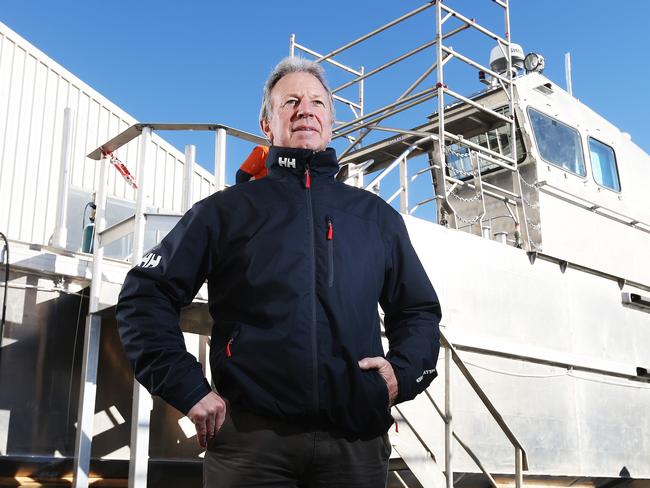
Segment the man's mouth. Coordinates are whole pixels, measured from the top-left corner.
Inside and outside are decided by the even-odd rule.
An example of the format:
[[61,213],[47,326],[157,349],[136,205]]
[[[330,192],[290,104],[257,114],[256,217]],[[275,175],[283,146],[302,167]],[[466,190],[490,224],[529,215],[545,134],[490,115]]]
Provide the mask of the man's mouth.
[[305,131],[306,132],[317,132],[317,129],[313,128],[314,127],[302,126],[298,126],[293,129],[293,132]]

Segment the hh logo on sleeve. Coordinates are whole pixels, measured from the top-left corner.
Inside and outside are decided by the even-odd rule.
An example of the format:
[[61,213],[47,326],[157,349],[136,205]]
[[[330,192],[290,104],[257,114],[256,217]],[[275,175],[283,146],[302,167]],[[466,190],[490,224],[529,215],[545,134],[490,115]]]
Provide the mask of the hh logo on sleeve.
[[140,262],[139,266],[145,268],[153,268],[159,265],[161,260],[161,256],[154,253],[150,252],[142,258],[141,262]]

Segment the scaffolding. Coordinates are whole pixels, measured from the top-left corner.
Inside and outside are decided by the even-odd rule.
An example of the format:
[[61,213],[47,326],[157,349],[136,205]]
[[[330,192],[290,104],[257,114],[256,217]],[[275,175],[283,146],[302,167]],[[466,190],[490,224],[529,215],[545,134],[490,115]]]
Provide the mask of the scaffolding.
[[[297,42],[295,34],[290,37],[290,55],[306,55],[355,77],[333,88],[334,98],[352,112],[351,120],[337,121],[333,129],[333,139],[346,140],[347,145],[339,154],[342,169],[340,177],[355,185],[377,192],[379,183],[399,166],[399,188],[385,199],[390,203],[399,196],[401,213],[408,214],[436,201],[437,223],[488,236],[494,219],[486,215],[485,199],[496,200],[505,207],[505,215],[511,222],[512,245],[530,249],[528,226],[519,170],[514,82],[518,72],[512,61],[509,2],[505,0],[490,0],[497,15],[502,17],[504,33],[499,34],[441,1],[431,1],[326,54],[322,54]],[[414,17],[423,15],[432,8],[435,12],[435,34],[433,38],[369,70],[362,66],[356,69],[335,58],[350,51],[354,48]],[[400,95],[369,111],[365,82],[388,69],[398,67],[410,57],[428,51],[430,62]],[[506,154],[501,146],[494,148],[475,142],[454,128],[458,116],[448,117],[469,108],[474,110],[487,126],[501,125],[500,134],[507,133],[511,143]],[[496,71],[448,44],[466,30],[477,32],[489,43],[496,43],[505,61],[504,70]],[[451,86],[448,63],[454,61],[472,69],[480,80],[489,79],[489,88],[478,96],[465,96]],[[402,114],[435,99],[436,110],[429,123],[416,127],[389,127],[386,122],[398,114]],[[415,180],[425,174],[431,175],[433,194],[412,204],[409,200],[409,188]],[[496,185],[480,179],[486,165],[512,174],[508,185]],[[408,160],[424,153],[428,155],[429,161],[426,167],[409,176]],[[464,190],[475,192],[477,205],[472,210],[474,218],[467,218],[459,207],[467,208],[467,198],[461,195]],[[485,95],[506,100],[505,107],[496,110],[480,102]],[[449,155],[455,151],[456,159],[465,159],[466,171],[449,164]],[[394,135],[364,146],[364,140],[377,133],[390,133]],[[357,102],[339,95],[344,89],[358,88]],[[364,176],[377,171],[383,171],[368,184],[364,184]]]

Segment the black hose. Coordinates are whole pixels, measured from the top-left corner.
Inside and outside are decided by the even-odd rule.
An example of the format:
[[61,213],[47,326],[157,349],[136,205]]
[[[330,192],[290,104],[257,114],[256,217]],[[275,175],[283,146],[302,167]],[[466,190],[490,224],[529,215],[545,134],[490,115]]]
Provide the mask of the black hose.
[[8,241],[5,235],[0,232],[0,236],[4,240],[6,252],[5,271],[4,290],[3,295],[2,316],[0,322],[0,349],[1,351],[4,331],[4,327],[6,319],[6,309],[7,295],[9,276],[10,263],[9,256],[9,246]]
[[[85,218],[88,207],[91,207],[92,210],[96,210],[96,204],[92,201],[87,203],[86,204],[83,211],[82,222],[82,232],[85,227]],[[93,218],[92,213],[91,211],[91,216],[90,218],[91,222],[94,222],[94,216]]]

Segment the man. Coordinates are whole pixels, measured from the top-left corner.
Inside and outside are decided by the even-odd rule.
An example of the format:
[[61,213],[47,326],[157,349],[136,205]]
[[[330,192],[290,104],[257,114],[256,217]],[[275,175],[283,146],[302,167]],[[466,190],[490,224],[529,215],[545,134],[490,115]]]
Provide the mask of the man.
[[267,169],[265,164],[268,153],[268,147],[259,145],[254,147],[250,154],[241,165],[236,174],[235,179],[237,184],[252,180],[259,180],[266,176],[267,172]]
[[[333,101],[319,64],[299,58],[287,58],[278,64],[265,84],[260,120],[261,129],[272,144],[267,160],[269,172],[266,178],[223,190],[196,204],[153,252],[161,258],[155,267],[136,266],[128,274],[119,300],[117,317],[120,335],[139,381],[189,417],[195,425],[200,445],[207,448],[204,464],[204,487],[384,487],[390,449],[386,432],[392,423],[390,407],[423,391],[436,375],[440,310],[436,295],[411,245],[401,216],[377,196],[334,180],[338,165],[334,149],[326,149],[332,135]],[[178,325],[179,309],[190,301],[207,277],[210,311],[214,320],[210,358],[215,390],[211,388],[195,358],[186,352]],[[384,310],[389,352],[383,356],[377,302]]]

